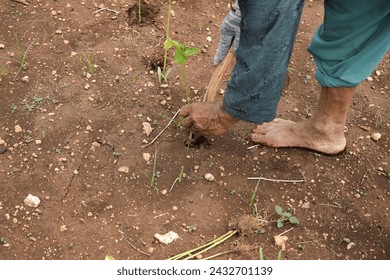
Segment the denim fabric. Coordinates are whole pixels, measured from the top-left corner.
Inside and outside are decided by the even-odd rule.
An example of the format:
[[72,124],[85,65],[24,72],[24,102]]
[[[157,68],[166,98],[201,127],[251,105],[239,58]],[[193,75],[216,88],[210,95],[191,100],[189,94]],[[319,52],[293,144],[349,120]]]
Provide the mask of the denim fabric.
[[304,2],[303,0],[237,0],[241,10],[241,25],[240,44],[236,52],[236,63],[228,83],[223,105],[226,111],[234,117],[250,122],[257,123],[267,122],[275,119],[277,106],[282,92],[286,76],[288,63],[292,52],[294,40],[296,35]]
[[317,31],[308,50],[313,55],[317,67],[316,78],[321,85],[327,87],[347,87],[356,86],[368,77],[385,54],[390,49],[390,0],[325,0],[325,15],[324,22]]

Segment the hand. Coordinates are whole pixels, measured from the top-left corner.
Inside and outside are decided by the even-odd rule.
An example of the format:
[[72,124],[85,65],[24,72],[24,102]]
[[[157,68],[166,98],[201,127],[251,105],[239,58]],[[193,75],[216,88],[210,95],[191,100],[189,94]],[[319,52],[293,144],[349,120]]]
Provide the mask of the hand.
[[218,103],[208,102],[197,102],[185,106],[180,109],[179,115],[185,117],[182,123],[184,127],[186,127],[205,136],[215,136],[220,135],[224,133],[233,125],[239,120],[232,117],[223,109],[222,102]]
[[237,2],[233,6],[234,10],[230,11],[222,22],[220,30],[221,36],[218,47],[217,52],[214,58],[214,64],[216,65],[220,63],[226,55],[231,46],[234,52],[238,48],[240,36],[240,28],[241,14],[240,9]]

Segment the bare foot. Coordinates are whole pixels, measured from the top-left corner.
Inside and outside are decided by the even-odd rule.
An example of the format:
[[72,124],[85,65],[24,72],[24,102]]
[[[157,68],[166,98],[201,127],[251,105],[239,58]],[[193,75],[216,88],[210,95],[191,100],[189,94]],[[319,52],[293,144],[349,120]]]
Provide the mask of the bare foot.
[[298,123],[288,120],[276,119],[269,123],[265,123],[256,127],[251,135],[251,138],[253,142],[262,144],[273,147],[297,147],[306,148],[326,154],[337,154],[344,150],[346,145],[346,139],[344,135],[344,126],[331,126],[319,128],[318,125],[315,125],[313,120],[308,120],[302,123]]

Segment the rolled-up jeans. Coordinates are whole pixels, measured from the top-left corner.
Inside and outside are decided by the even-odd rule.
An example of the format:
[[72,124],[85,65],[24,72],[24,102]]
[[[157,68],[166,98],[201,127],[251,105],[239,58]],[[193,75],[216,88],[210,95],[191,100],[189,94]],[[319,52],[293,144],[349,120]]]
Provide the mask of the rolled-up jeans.
[[[274,119],[285,81],[287,70],[303,7],[304,0],[238,0],[241,11],[241,28],[240,44],[236,52],[236,63],[228,83],[223,103],[225,110],[233,117],[254,123],[268,122]],[[390,38],[389,12],[390,8],[389,0],[325,0],[325,21],[317,31],[309,48],[310,53],[314,56],[317,67],[317,79],[321,85],[330,87],[355,86],[365,79],[372,71],[379,62],[389,48]]]

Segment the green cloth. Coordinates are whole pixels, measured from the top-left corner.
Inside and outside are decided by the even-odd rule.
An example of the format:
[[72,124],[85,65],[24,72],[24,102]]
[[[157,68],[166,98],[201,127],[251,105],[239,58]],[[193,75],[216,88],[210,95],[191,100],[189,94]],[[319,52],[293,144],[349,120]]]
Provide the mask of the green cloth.
[[308,49],[313,56],[317,67],[316,78],[321,85],[327,87],[349,87],[356,86],[368,77],[389,49],[390,47],[390,0],[325,0],[325,13],[324,22],[316,32]]

